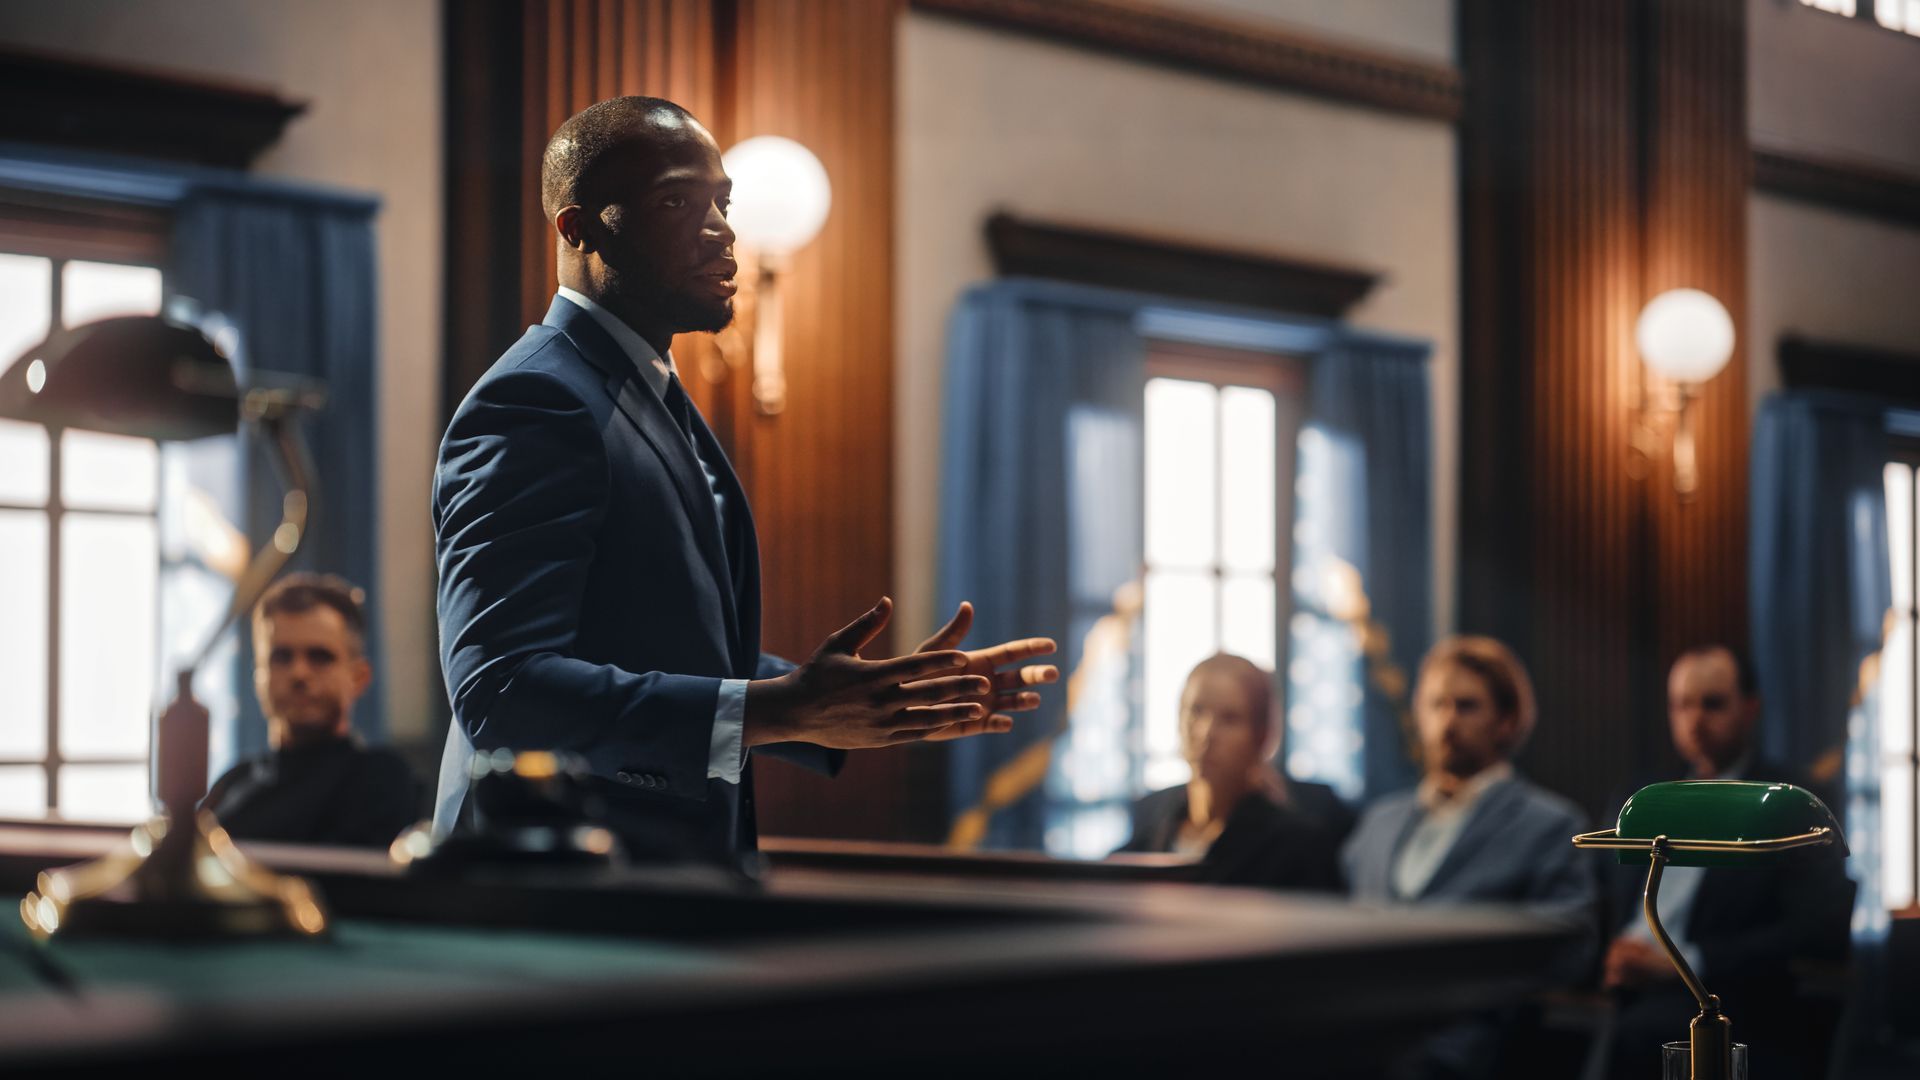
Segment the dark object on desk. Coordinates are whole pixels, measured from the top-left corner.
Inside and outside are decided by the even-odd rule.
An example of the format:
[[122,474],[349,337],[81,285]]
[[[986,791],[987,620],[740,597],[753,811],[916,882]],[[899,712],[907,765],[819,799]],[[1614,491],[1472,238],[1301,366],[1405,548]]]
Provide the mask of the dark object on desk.
[[317,844],[386,849],[400,832],[420,819],[420,786],[403,759],[388,749],[369,749],[350,738],[303,745],[288,745],[251,758],[233,767],[215,783],[200,806],[212,812],[235,840]]
[[435,842],[430,822],[423,822],[393,840],[390,851],[394,861],[416,874],[452,876],[504,868],[604,868],[624,862],[624,855],[613,834],[599,823],[605,809],[587,785],[588,765],[576,755],[543,751],[501,751],[473,753],[469,763],[469,795],[455,831]]
[[[1338,846],[1331,831],[1294,804],[1281,806],[1259,790],[1247,794],[1236,804],[1223,829],[1200,860],[1193,880],[1201,883],[1336,892],[1342,887],[1337,861]],[[1174,851],[1180,829],[1189,814],[1186,784],[1149,794],[1133,807],[1134,836],[1120,851],[1135,853]],[[1302,789],[1322,786],[1288,782],[1290,798]]]

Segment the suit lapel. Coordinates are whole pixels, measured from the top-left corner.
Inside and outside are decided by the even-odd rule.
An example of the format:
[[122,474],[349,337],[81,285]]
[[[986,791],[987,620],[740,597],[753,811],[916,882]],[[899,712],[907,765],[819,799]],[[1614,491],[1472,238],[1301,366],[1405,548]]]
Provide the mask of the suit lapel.
[[607,376],[605,386],[619,408],[664,465],[694,530],[696,546],[721,592],[729,641],[737,644],[740,636],[733,581],[711,491],[690,444],[659,396],[640,377],[630,359],[584,310],[561,298],[556,298],[545,323],[562,331],[586,359]]
[[1513,778],[1499,782],[1483,794],[1471,810],[1469,818],[1422,891],[1422,897],[1430,895],[1462,867],[1471,863],[1478,848],[1482,847],[1497,830],[1509,811],[1509,806],[1520,794]]

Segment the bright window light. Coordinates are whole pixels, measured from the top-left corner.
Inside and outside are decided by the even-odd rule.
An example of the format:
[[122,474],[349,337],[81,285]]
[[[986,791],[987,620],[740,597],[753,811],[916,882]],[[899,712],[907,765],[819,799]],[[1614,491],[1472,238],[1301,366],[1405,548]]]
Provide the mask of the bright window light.
[[60,630],[60,751],[67,758],[145,756],[149,745],[149,722],[155,684],[158,553],[156,522],[150,517],[70,512],[62,523],[60,588],[63,602]]
[[1916,826],[1915,685],[1914,650],[1916,596],[1914,515],[1915,469],[1901,461],[1887,464],[1884,474],[1894,622],[1881,651],[1879,705],[1881,805],[1883,898],[1890,909],[1907,907],[1915,903],[1913,852]]
[[162,276],[157,268],[71,260],[64,265],[62,277],[62,324],[70,327],[113,316],[158,314],[161,308],[162,294]]
[[0,819],[37,819],[45,816],[46,798],[46,772],[39,766],[0,766]]
[[1210,566],[1216,555],[1216,517],[1217,391],[1211,384],[1158,377],[1148,382],[1145,395],[1146,491],[1146,560],[1152,566],[1195,568]]
[[148,439],[93,432],[69,430],[62,433],[62,500],[68,509],[154,511],[158,502],[159,458],[157,445]]
[[135,823],[153,816],[154,810],[145,764],[69,765],[59,770],[59,816],[65,820],[110,823]]
[[[47,516],[39,511],[0,511],[0,687],[4,688],[6,723],[0,723],[0,759],[22,760],[43,757],[46,752],[48,560]],[[0,793],[0,803],[8,797]]]

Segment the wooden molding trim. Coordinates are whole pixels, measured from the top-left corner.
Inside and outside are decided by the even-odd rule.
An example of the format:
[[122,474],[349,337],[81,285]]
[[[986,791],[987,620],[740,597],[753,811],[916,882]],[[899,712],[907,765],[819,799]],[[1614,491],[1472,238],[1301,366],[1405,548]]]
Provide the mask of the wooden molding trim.
[[1258,23],[1198,16],[1135,0],[910,0],[913,9],[1140,58],[1211,75],[1308,93],[1332,100],[1453,123],[1461,116],[1464,94],[1460,72],[1450,65],[1382,53]]
[[1889,350],[1810,339],[1788,333],[1779,340],[1778,351],[1782,383],[1790,389],[1820,389],[1862,393],[1905,404],[1920,404],[1920,352]]
[[1753,187],[1769,193],[1806,201],[1907,226],[1920,226],[1920,174],[1898,171],[1882,165],[1823,156],[1785,148],[1756,146],[1752,153]]
[[1055,279],[1339,319],[1379,281],[1379,274],[1248,251],[1201,246],[1165,239],[1064,224],[1034,222],[1000,212],[988,218],[984,230],[997,273]]
[[267,88],[215,81],[167,72],[91,62],[43,52],[0,46],[0,98],[9,104],[0,113],[0,139],[42,143],[229,168],[244,168],[279,138],[286,124],[306,109],[306,103],[284,100]]

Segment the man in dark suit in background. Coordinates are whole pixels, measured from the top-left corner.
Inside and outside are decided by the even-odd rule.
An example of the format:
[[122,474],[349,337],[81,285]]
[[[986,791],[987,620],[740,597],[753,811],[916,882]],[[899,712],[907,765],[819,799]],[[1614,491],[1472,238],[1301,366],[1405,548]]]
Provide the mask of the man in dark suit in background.
[[1010,730],[1012,712],[1038,706],[1032,686],[1056,678],[1053,667],[999,668],[1054,651],[1048,639],[1028,639],[968,653],[955,650],[972,620],[967,605],[914,655],[872,661],[859,655],[886,626],[892,607],[888,598],[833,635],[799,666],[761,652],[758,545],[744,490],[680,383],[669,348],[674,333],[719,330],[731,320],[736,268],[726,216],[731,187],[712,136],[683,108],[660,99],[629,97],[597,103],[566,121],[547,144],[542,171],[542,206],[555,231],[560,287],[548,313],[478,381],[451,421],[441,448],[433,493],[443,668],[454,711],[442,767],[434,830],[450,831],[465,802],[468,758],[475,749],[562,749],[583,755],[617,833],[641,853],[725,860],[755,845],[750,752],[771,753],[832,773],[846,751]]
[[292,574],[275,583],[257,603],[253,616],[255,690],[269,726],[270,751],[238,763],[216,781],[202,803],[236,839],[382,848],[419,819],[420,787],[404,759],[390,749],[365,747],[353,733],[352,707],[370,686],[374,672],[364,650],[365,616],[361,590],[334,575]]
[[[1809,995],[1806,977],[1830,977],[1847,960],[1853,887],[1836,852],[1821,847],[1794,858],[1756,861],[1753,867],[1704,868],[1670,867],[1665,871],[1659,900],[1661,920],[1709,992],[1719,995],[1735,1025],[1736,1038],[1752,1045],[1754,1079],[1822,1077],[1837,1006],[1830,990]],[[1670,669],[1668,705],[1672,739],[1692,779],[1736,779],[1811,784],[1800,772],[1758,756],[1755,736],[1760,709],[1755,674],[1743,657],[1727,646],[1711,645],[1684,653]],[[1609,913],[1614,935],[1604,962],[1604,985],[1616,993],[1620,1010],[1615,1030],[1612,1075],[1624,1079],[1656,1075],[1661,1043],[1685,1038],[1689,1020],[1698,1010],[1670,961],[1654,941],[1640,909],[1646,868],[1609,864]]]

